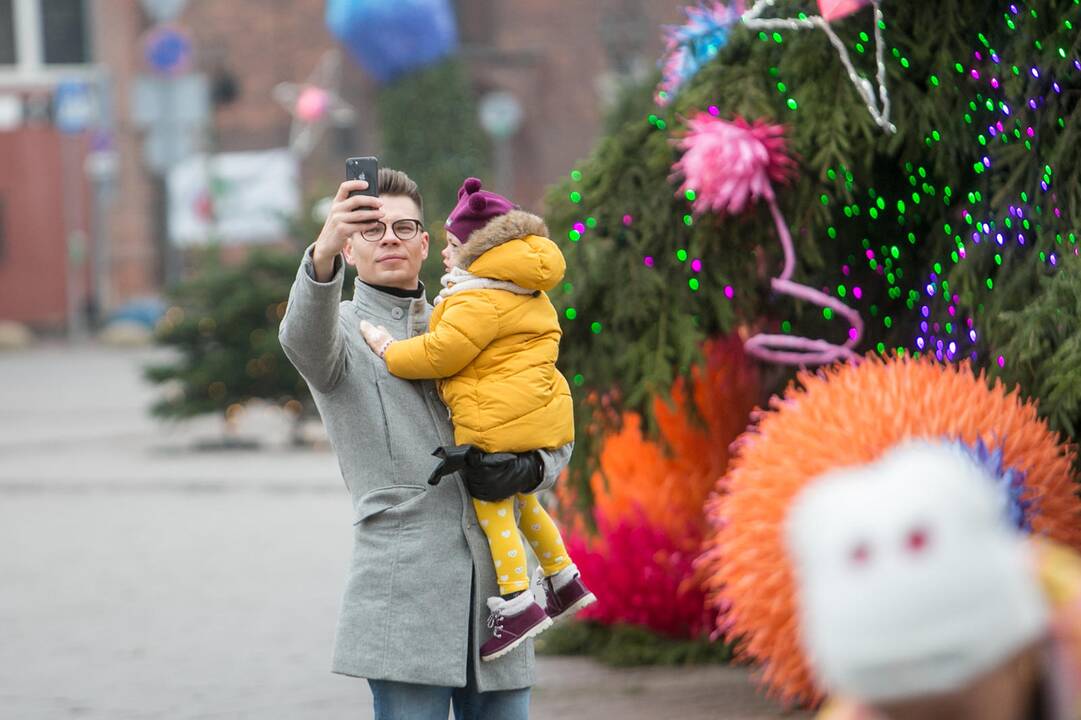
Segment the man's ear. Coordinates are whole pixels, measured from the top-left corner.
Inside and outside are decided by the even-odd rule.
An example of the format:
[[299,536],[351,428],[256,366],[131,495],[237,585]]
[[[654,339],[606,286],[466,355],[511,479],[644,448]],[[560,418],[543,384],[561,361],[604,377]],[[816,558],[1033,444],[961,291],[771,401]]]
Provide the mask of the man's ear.
[[429,233],[426,231],[422,233],[422,259],[426,259],[428,257],[430,246],[430,238]]
[[343,255],[347,264],[356,267],[356,260],[353,255],[353,240],[351,236],[346,242],[343,248]]

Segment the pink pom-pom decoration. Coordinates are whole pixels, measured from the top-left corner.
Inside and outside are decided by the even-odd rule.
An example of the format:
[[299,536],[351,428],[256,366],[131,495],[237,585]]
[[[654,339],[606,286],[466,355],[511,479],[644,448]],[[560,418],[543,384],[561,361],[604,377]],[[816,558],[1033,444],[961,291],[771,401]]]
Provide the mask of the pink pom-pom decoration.
[[849,321],[851,327],[846,340],[841,346],[822,340],[786,335],[759,333],[748,339],[745,346],[748,354],[766,361],[799,365],[831,363],[836,360],[857,358],[854,348],[862,336],[863,322],[857,312],[837,299],[792,280],[796,265],[795,249],[788,226],[777,204],[772,183],[787,181],[795,164],[788,154],[783,126],[759,120],[752,124],[738,117],[729,122],[702,111],[687,120],[687,132],[677,143],[685,153],[673,167],[674,174],[683,178],[679,191],[680,196],[693,189],[696,197],[694,207],[696,214],[711,211],[733,215],[741,213],[753,200],[763,200],[768,206],[780,239],[784,255],[784,267],[780,276],[770,282],[774,291],[833,310]]
[[696,194],[695,213],[713,211],[738,215],[755,199],[774,200],[772,183],[788,180],[794,164],[788,154],[783,126],[759,120],[751,124],[739,116],[728,122],[701,111],[687,120],[687,134],[677,142],[684,153],[673,169],[683,178],[680,194],[692,189]]
[[296,101],[295,113],[303,122],[312,123],[319,121],[327,112],[330,106],[330,96],[325,89],[309,85],[302,89]]
[[818,4],[821,15],[825,21],[830,21],[840,19],[854,13],[870,3],[870,0],[818,0]]

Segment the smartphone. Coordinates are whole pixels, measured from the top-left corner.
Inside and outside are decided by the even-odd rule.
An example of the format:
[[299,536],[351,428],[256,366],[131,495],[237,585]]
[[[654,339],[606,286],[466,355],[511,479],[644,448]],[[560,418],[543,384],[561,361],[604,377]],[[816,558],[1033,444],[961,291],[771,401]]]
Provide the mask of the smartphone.
[[346,180],[364,180],[370,185],[367,190],[350,192],[349,196],[364,195],[378,197],[378,180],[379,162],[378,157],[354,157],[346,159]]

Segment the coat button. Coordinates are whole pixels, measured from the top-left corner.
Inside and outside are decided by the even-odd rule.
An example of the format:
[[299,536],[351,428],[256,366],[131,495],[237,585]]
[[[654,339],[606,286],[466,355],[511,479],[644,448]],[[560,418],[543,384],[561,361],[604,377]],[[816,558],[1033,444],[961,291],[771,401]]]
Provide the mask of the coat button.
[[402,318],[404,314],[403,310],[399,307],[394,307],[391,311],[391,315],[393,319],[398,320]]

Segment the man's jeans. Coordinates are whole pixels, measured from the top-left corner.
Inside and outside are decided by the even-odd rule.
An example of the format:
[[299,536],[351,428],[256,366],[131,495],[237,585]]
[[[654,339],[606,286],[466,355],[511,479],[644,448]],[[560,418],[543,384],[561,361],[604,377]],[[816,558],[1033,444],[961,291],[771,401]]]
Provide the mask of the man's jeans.
[[469,686],[462,688],[440,687],[381,680],[368,680],[374,699],[374,720],[448,720],[449,708],[453,706],[455,720],[528,720],[529,710],[530,688],[482,693],[477,692],[471,676]]
[[[470,616],[468,637],[467,686],[462,688],[443,687],[383,680],[368,680],[374,700],[374,720],[447,720],[452,706],[455,720],[528,720],[531,688],[481,693],[477,691],[473,663],[473,645],[472,616]],[[471,578],[470,604],[475,600],[475,578]]]

